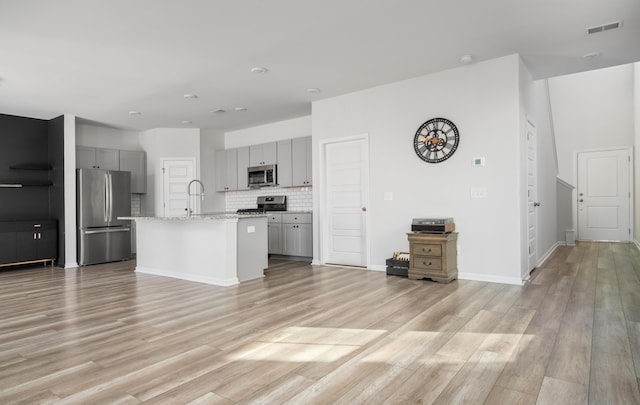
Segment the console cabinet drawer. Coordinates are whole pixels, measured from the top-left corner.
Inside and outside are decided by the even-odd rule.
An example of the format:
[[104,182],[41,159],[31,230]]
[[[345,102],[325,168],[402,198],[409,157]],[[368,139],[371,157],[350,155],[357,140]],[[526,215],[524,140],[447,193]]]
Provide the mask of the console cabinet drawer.
[[415,243],[412,247],[413,251],[411,253],[416,255],[435,256],[439,257],[442,256],[442,245],[430,244]]
[[415,260],[414,267],[417,269],[433,270],[438,271],[442,270],[442,261],[437,258],[421,256],[415,256],[414,259]]

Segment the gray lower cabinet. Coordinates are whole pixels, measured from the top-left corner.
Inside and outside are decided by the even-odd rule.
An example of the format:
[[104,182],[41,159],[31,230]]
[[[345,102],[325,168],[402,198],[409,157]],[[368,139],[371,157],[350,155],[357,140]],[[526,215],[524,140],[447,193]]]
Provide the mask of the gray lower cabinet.
[[301,224],[283,224],[283,255],[310,257],[312,256],[312,240],[311,236],[312,232],[312,225],[300,223]]
[[283,254],[282,243],[282,214],[278,213],[273,214],[269,214],[268,219],[268,254]]
[[57,256],[57,222],[54,220],[44,220],[42,221],[20,221],[0,222],[0,265],[45,260],[54,260]]
[[269,253],[301,257],[312,257],[313,253],[312,248],[312,217],[310,213],[284,213],[280,214],[271,214],[269,217]]

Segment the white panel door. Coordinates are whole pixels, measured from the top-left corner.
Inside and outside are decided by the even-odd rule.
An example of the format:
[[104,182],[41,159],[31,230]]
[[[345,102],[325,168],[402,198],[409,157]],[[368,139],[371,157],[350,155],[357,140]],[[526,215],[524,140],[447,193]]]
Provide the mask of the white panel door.
[[[186,216],[187,212],[187,198],[188,200],[187,187],[188,183],[195,178],[195,159],[186,158],[177,160],[163,159],[163,174],[164,216]],[[197,201],[195,197],[192,197],[192,207],[196,207]],[[195,212],[198,212],[196,208]]]
[[583,240],[620,241],[630,241],[630,151],[626,149],[591,152],[578,153],[578,203],[578,239]]
[[325,145],[324,169],[326,182],[325,199],[326,215],[324,223],[325,228],[323,241],[324,263],[359,266],[367,267],[367,250],[366,215],[368,166],[367,143],[366,139],[359,139],[341,142],[329,143]]
[[527,229],[528,251],[528,273],[536,267],[537,261],[537,211],[536,207],[541,204],[536,201],[537,197],[537,176],[536,155],[537,151],[536,128],[529,122],[527,122]]

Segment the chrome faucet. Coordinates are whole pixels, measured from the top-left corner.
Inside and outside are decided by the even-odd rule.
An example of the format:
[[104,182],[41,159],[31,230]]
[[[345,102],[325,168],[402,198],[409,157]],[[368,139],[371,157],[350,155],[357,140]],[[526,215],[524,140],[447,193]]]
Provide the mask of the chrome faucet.
[[[201,200],[204,201],[204,195],[205,189],[203,184],[200,180],[194,179],[188,183],[187,190],[188,197],[187,202],[187,218],[191,217],[192,213],[191,204],[191,197],[194,196],[201,196]],[[192,194],[190,191],[192,183],[194,183],[194,182],[198,183],[200,186],[200,192]]]

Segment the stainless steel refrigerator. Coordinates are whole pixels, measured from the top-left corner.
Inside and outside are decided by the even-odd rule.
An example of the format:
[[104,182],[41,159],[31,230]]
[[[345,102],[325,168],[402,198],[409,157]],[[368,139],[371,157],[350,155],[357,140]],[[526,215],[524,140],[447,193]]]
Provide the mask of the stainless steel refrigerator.
[[131,216],[130,172],[116,171],[97,169],[77,169],[77,189],[78,261],[79,265],[84,265],[131,259],[131,231],[130,220],[117,220],[118,216]]

